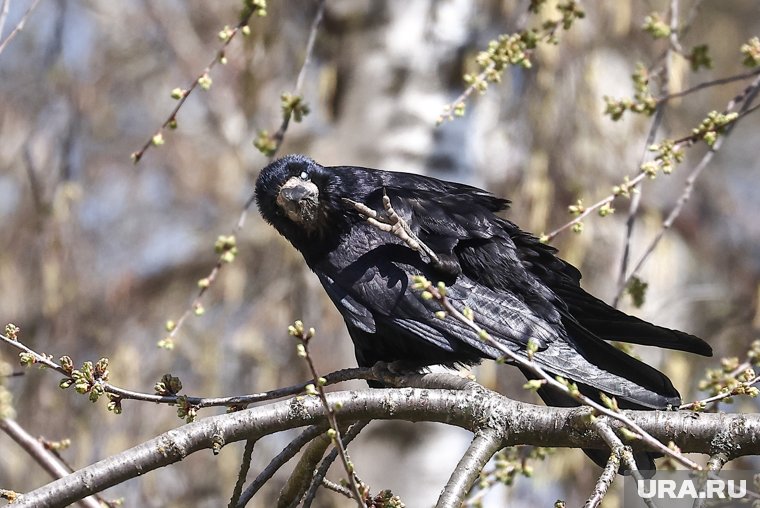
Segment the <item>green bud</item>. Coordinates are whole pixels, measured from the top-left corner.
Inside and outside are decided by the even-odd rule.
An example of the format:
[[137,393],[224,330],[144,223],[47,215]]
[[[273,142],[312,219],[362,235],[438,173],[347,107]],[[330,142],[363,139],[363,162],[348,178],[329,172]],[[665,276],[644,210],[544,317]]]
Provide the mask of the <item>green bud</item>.
[[535,391],[542,387],[546,382],[545,380],[535,379],[531,379],[533,380],[528,380],[522,387],[528,390]]

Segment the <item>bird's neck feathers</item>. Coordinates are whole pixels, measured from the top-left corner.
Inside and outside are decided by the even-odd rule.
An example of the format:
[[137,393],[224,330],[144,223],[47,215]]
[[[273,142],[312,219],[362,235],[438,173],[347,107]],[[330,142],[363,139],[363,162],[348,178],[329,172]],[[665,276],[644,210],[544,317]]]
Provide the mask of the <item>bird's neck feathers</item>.
[[284,216],[277,214],[267,218],[277,231],[288,240],[296,249],[300,251],[309,265],[316,263],[327,253],[334,249],[349,226],[340,215],[340,212],[327,203],[320,201],[318,211],[319,219],[309,226],[296,223]]

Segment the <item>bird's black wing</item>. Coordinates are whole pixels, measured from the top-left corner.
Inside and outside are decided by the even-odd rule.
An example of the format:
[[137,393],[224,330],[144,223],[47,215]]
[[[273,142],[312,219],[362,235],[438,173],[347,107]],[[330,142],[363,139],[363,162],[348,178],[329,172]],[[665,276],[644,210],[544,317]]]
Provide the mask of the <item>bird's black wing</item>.
[[504,219],[497,217],[493,213],[506,207],[507,202],[482,191],[472,192],[472,187],[450,184],[446,189],[395,188],[385,191],[394,196],[395,205],[412,218],[412,228],[422,241],[438,254],[452,257],[472,277],[493,288],[520,291],[532,307],[549,315],[554,309],[566,319],[574,319],[584,328],[599,338],[686,351],[707,356],[712,356],[712,349],[705,341],[687,333],[658,326],[622,312],[583,290],[580,285],[581,274],[575,267],[556,256],[556,249]]
[[571,265],[556,256],[556,249],[540,242],[538,238],[522,231],[509,221],[499,219],[515,244],[519,256],[527,270],[541,280],[565,304],[566,313],[595,335],[605,340],[611,340],[685,351],[707,356],[712,356],[712,348],[702,339],[687,333],[658,326],[622,312],[583,290],[580,286],[580,272]]
[[[476,311],[476,321],[504,346],[523,355],[528,339],[536,339],[541,347],[535,356],[536,362],[549,371],[646,407],[664,407],[677,401],[678,395],[665,376],[601,341],[581,343],[568,335],[552,292],[521,266],[513,243],[488,216],[494,212],[472,206],[447,220],[445,208],[416,191],[409,198],[392,188],[385,188],[396,210],[423,241],[441,245],[455,243],[453,251],[464,266],[462,273],[448,282],[447,296],[457,308],[470,307]],[[434,269],[397,237],[363,222],[357,222],[334,250],[312,267],[346,321],[357,349],[357,356],[367,362],[404,360],[417,365],[473,361],[480,357],[496,358],[502,355],[497,349],[480,340],[475,332],[454,318],[438,319],[433,314],[441,308],[436,302],[423,300],[410,286],[410,277],[423,275],[432,280],[441,279]],[[492,287],[493,278],[510,278],[516,283],[508,289]],[[606,362],[591,362],[588,357],[604,357]],[[626,375],[633,362],[634,375]],[[377,209],[375,197],[369,202]]]

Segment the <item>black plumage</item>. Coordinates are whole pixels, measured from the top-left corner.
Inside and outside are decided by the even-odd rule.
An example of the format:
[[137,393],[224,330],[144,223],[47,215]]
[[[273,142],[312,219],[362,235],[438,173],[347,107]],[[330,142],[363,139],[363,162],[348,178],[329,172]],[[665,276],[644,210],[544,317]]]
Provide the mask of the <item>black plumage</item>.
[[[454,318],[438,319],[433,313],[441,308],[435,301],[423,301],[411,287],[410,277],[418,275],[447,284],[447,297],[459,309],[466,305],[475,310],[477,322],[506,347],[523,355],[531,337],[540,343],[533,360],[547,371],[577,382],[582,392],[596,399],[600,390],[617,398],[622,408],[662,409],[681,403],[679,394],[666,375],[610,345],[608,339],[711,355],[711,347],[699,338],[686,333],[659,327],[614,309],[580,288],[580,271],[556,256],[556,250],[495,214],[507,208],[510,202],[477,188],[418,175],[348,166],[324,167],[304,156],[293,155],[277,160],[262,170],[256,184],[256,198],[262,216],[301,252],[345,320],[360,366],[373,366],[377,361],[396,362],[415,370],[431,365],[469,364],[501,356],[498,350],[478,339],[477,334]],[[439,257],[440,263],[432,263],[399,238],[368,223],[349,201],[362,203],[382,214],[384,193],[417,237]],[[550,405],[574,405],[562,394],[542,389],[539,393]]]

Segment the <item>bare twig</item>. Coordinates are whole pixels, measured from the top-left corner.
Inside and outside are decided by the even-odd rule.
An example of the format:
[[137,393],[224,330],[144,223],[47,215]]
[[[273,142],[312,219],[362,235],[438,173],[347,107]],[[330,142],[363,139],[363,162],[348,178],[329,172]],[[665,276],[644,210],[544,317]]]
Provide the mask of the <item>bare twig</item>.
[[760,75],[760,68],[752,71],[736,75],[703,82],[689,88],[662,96],[656,99],[658,103],[663,102],[667,102],[673,99],[683,97],[704,89],[744,80]]
[[256,440],[250,439],[246,441],[237,480],[227,508],[235,508],[238,504],[242,491],[250,467],[252,456]]
[[[623,255],[621,260],[618,278],[618,291],[613,301],[613,306],[617,307],[621,296],[625,288],[630,252],[630,246],[634,227],[641,200],[641,185],[636,187],[639,191],[632,194],[625,230]],[[671,0],[670,13],[670,43],[664,57],[661,87],[662,95],[669,96],[670,75],[673,55],[673,49],[678,46],[678,0]],[[641,167],[649,153],[648,147],[653,143],[664,116],[665,102],[659,102],[656,107],[655,113],[639,163],[637,167]]]
[[2,0],[2,4],[0,4],[0,38],[2,38],[2,33],[3,33],[6,20],[9,13],[10,5],[10,0]]
[[[317,33],[324,14],[325,0],[317,0],[317,10],[314,18],[312,22],[305,52],[305,57],[297,78],[295,88],[293,95],[300,96],[305,76],[307,66],[311,60]],[[283,115],[282,122],[278,130],[273,136],[275,143],[274,149],[269,157],[270,162],[274,159],[282,144],[292,116],[292,112],[288,111]]]
[[[220,253],[214,266],[208,275],[200,282],[198,292],[190,305],[172,326],[168,336],[162,341],[171,344],[186,321],[198,309],[202,309],[201,303],[205,292],[213,285],[220,271],[228,260],[226,251]],[[305,77],[307,66],[311,59],[318,29],[324,14],[324,0],[318,0],[317,11],[311,26],[304,59],[296,81],[295,95],[300,95]],[[275,141],[275,147],[269,158],[270,162],[274,159],[281,146],[292,115],[292,111],[286,111],[281,125],[274,137]],[[245,203],[231,234],[227,237],[233,241],[233,247],[235,237],[244,226],[249,211],[255,200],[253,192]],[[223,56],[225,48],[234,37],[249,21],[250,16],[241,21],[239,25],[230,31],[222,49],[205,71],[206,72]],[[181,97],[173,112],[157,133],[158,134],[175,119],[176,114],[187,96],[198,83],[197,79],[193,84]],[[144,152],[153,142],[152,137],[141,150],[132,155],[137,163]]]
[[[630,447],[625,446],[604,417],[594,419],[592,426],[600,437],[607,443],[613,453],[617,453],[631,475],[637,481],[642,481],[643,478],[639,470]],[[650,498],[645,498],[644,501],[649,508],[656,508],[656,506]]]
[[312,440],[301,454],[298,461],[294,467],[285,484],[280,491],[277,501],[277,506],[283,508],[296,508],[300,502],[313,480],[320,461],[324,458],[325,452],[330,446],[332,442],[329,436],[325,433]]
[[327,426],[323,424],[315,424],[306,429],[273,458],[267,466],[245,490],[236,504],[237,508],[243,508],[266,482],[305,445],[310,441],[325,431]]
[[498,450],[502,448],[502,440],[494,430],[486,429],[476,435],[465,453],[457,465],[437,501],[436,508],[459,508],[478,477],[483,468]]
[[[62,463],[57,458],[50,450],[46,449],[42,443],[31,435],[20,425],[15,420],[6,418],[0,418],[0,429],[12,439],[48,473],[52,477],[57,479],[62,478],[70,474],[70,470]],[[79,504],[86,508],[100,508],[100,504],[94,496],[90,496],[81,499]]]
[[596,508],[600,505],[611,485],[617,476],[621,461],[620,452],[613,450],[605,467],[597,482],[591,495],[584,504],[584,508]]
[[[39,0],[33,0],[30,6],[13,29],[0,43],[0,55],[5,48],[23,29],[28,18],[39,2]],[[5,14],[2,18],[3,24],[8,13],[5,10]],[[8,5],[6,2],[3,6],[4,10],[8,8]],[[0,36],[2,34],[0,29]]]
[[[612,303],[613,307],[617,307],[625,286],[627,279],[626,277],[630,252],[631,241],[637,215],[641,200],[641,185],[637,184],[631,194],[631,199],[626,225],[624,240],[624,247],[620,267],[618,279],[618,291]],[[638,165],[639,168],[644,163],[646,156],[649,152],[648,147],[653,143],[664,115],[664,105],[659,104],[656,109],[654,118],[646,141],[645,148]]]

